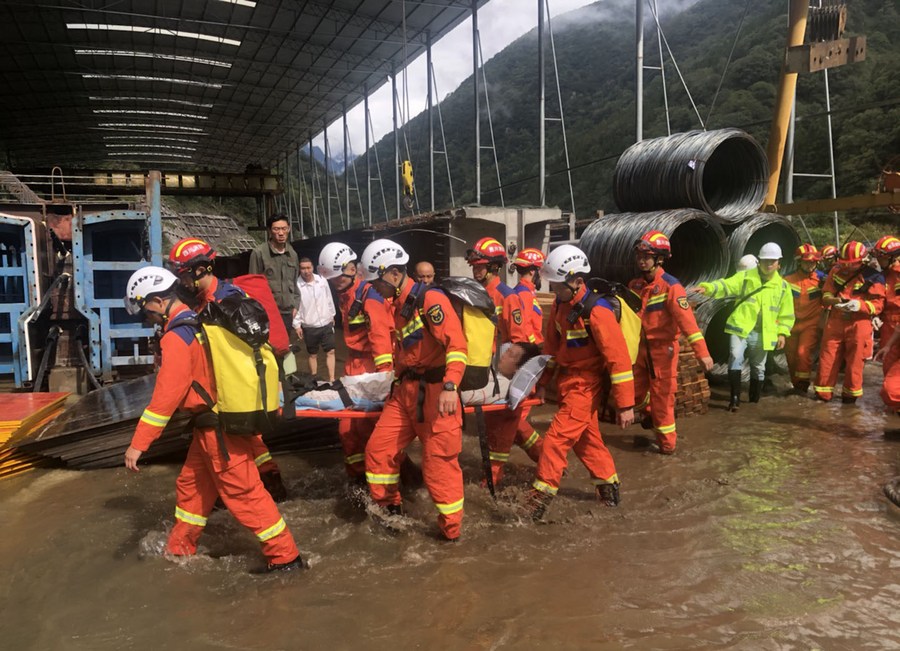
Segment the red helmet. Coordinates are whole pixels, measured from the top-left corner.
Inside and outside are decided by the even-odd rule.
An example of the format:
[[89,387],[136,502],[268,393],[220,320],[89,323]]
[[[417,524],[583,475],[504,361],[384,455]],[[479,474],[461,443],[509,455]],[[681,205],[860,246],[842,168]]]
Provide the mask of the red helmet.
[[868,251],[863,243],[856,241],[849,241],[841,247],[839,262],[843,264],[854,264],[862,262],[866,258]]
[[525,248],[518,252],[513,262],[514,265],[518,267],[534,267],[538,269],[542,268],[545,260],[544,254],[539,250],[535,248]]
[[824,245],[820,253],[821,259],[828,259],[833,260],[837,258],[838,254],[837,248],[833,245]]
[[506,263],[508,259],[505,248],[496,238],[485,237],[478,240],[473,248],[468,250],[466,253],[467,262],[471,265],[502,264]]
[[185,238],[176,243],[171,250],[169,256],[169,263],[173,270],[178,274],[188,271],[198,266],[205,265],[211,265],[216,256],[214,249],[205,241],[195,238]]
[[636,251],[650,253],[657,256],[667,257],[671,256],[671,244],[669,239],[663,232],[656,230],[645,232],[635,243],[634,247]]
[[887,235],[880,238],[876,243],[874,247],[874,252],[878,255],[892,256],[900,254],[900,239],[894,236]]
[[795,251],[794,258],[803,261],[819,261],[822,256],[814,245],[810,244],[801,244]]

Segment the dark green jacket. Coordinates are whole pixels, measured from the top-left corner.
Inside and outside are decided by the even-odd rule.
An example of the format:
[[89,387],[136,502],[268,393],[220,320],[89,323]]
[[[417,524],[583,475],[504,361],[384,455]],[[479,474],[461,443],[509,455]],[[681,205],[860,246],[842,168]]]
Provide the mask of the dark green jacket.
[[249,262],[249,274],[262,274],[266,276],[280,312],[290,314],[297,306],[298,299],[296,280],[299,275],[299,257],[289,242],[284,254],[275,253],[267,241],[252,251]]

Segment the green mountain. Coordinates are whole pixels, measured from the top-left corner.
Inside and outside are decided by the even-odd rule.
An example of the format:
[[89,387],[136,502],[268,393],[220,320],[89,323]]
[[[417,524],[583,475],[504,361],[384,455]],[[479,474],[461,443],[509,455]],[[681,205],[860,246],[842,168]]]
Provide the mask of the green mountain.
[[[616,212],[610,185],[616,160],[634,139],[634,3],[628,0],[591,4],[552,21],[567,130],[577,215],[585,218],[597,210]],[[661,17],[664,33],[706,128],[740,127],[766,146],[786,34],[787,4],[784,0],[702,0],[680,13]],[[847,35],[866,34],[869,50],[865,61],[832,70],[829,75],[839,196],[871,191],[883,166],[900,151],[900,12],[896,0],[861,0],[851,3]],[[538,204],[537,30],[518,39],[485,64],[505,204]],[[441,103],[456,205],[474,202],[474,140],[472,84],[471,77]],[[796,171],[825,174],[828,164],[823,73],[802,76],[798,86]],[[557,125],[547,124],[547,204],[570,209],[561,134]],[[700,123],[668,54],[664,53],[672,133],[700,128]],[[426,115],[420,113],[406,127],[421,206],[429,205]],[[658,71],[645,71],[645,139],[667,134],[662,82]],[[489,151],[482,156],[482,204],[500,205],[495,168]],[[390,210],[392,201],[393,134],[377,142]],[[796,179],[795,199],[829,196],[829,181]],[[659,65],[652,14],[645,10],[645,65]],[[450,206],[444,161],[436,156],[436,206]],[[554,116],[556,101],[548,44],[547,77],[548,116]],[[490,144],[486,112],[482,117],[482,145]],[[739,25],[740,33],[726,75],[722,77]],[[722,87],[712,105],[721,78]]]

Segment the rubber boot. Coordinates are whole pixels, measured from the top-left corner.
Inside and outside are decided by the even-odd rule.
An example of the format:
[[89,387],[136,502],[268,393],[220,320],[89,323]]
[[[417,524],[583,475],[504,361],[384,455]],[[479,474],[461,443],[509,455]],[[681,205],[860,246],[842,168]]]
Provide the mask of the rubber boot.
[[810,382],[807,380],[798,380],[794,385],[794,390],[796,394],[802,395],[806,395],[810,386]]
[[620,482],[613,482],[615,483],[599,484],[597,487],[597,491],[598,499],[608,507],[615,507],[619,505],[620,501]]
[[552,500],[553,496],[535,489],[531,489],[528,496],[527,503],[527,510],[533,522],[537,522],[542,520],[547,508]]
[[296,558],[285,563],[268,563],[264,568],[250,570],[250,574],[266,574],[274,572],[282,572],[300,569],[310,569],[308,564],[299,554]]
[[749,403],[758,403],[761,397],[762,381],[751,377],[749,385]]
[[728,407],[727,406],[728,411],[734,412],[738,410],[740,402],[741,380],[741,370],[729,370],[728,375],[730,386],[730,401]]

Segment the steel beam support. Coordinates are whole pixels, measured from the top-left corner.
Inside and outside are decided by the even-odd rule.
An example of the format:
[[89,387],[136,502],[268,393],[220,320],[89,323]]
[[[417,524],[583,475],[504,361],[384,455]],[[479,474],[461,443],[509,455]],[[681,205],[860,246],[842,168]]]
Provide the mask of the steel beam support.
[[308,134],[310,173],[311,203],[312,227],[313,235],[315,238],[318,234],[317,213],[315,190],[315,177],[316,179],[315,164],[313,150],[313,137],[311,129]]
[[635,0],[635,53],[636,67],[635,108],[635,119],[636,123],[635,142],[641,142],[643,138],[643,86],[644,52],[643,11],[643,4],[644,0]]
[[435,191],[434,168],[434,136],[433,113],[432,43],[430,31],[426,30],[425,34],[426,38],[426,57],[427,99],[427,109],[428,131],[430,198],[430,208],[431,212],[435,212]]
[[476,184],[475,205],[481,205],[481,155],[480,132],[480,109],[478,76],[479,68],[478,12],[478,0],[472,0],[472,47],[473,55],[474,121],[475,143],[475,170]]
[[325,196],[326,214],[329,234],[333,232],[331,207],[329,173],[329,146],[327,130],[327,118],[323,118],[324,155]]
[[544,31],[544,0],[537,0],[538,8],[538,72],[539,94],[539,206],[545,206],[546,160],[546,126],[545,79]]
[[[769,167],[769,178],[765,204],[774,204],[779,183],[789,121],[797,84],[797,73],[788,72],[785,58],[782,67],[775,105],[775,109],[767,146],[767,155]],[[788,38],[786,48],[802,45],[805,33],[809,8],[807,0],[790,0]]]
[[372,226],[372,209],[371,192],[370,137],[369,108],[369,101],[368,84],[364,84],[364,114],[365,142],[366,189],[367,201],[367,215],[368,225]]
[[301,239],[306,239],[305,232],[303,209],[302,196],[304,190],[302,181],[301,160],[301,148],[298,142],[297,151],[298,181],[298,206],[300,229],[300,235]]
[[347,213],[347,219],[346,228],[350,229],[350,189],[348,169],[349,143],[349,135],[347,119],[347,110],[345,101],[342,105],[343,141],[343,157],[345,189],[345,205]]
[[396,198],[396,215],[398,219],[401,217],[401,203],[399,146],[397,92],[397,81],[396,64],[392,63],[391,77],[392,95],[392,114],[393,126],[394,148],[394,182]]

